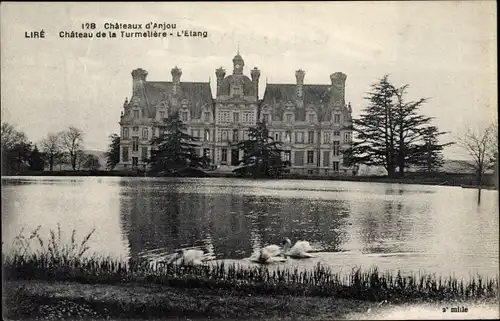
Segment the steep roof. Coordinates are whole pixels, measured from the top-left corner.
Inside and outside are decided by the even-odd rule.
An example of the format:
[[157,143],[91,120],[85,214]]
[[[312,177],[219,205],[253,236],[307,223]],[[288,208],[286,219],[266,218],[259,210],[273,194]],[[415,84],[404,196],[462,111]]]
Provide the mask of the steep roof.
[[[329,121],[331,118],[330,108],[328,108],[332,99],[335,100],[339,98],[340,93],[334,93],[330,85],[317,85],[305,84],[303,88],[304,105],[302,108],[294,107],[295,119],[299,121],[305,121],[305,109],[310,106],[316,111],[318,118],[322,121]],[[269,105],[272,110],[273,120],[282,120],[284,111],[285,111],[287,102],[292,102],[295,106],[296,98],[296,84],[267,84],[263,99],[263,105]]]
[[254,96],[255,94],[255,88],[251,80],[248,76],[244,75],[230,75],[226,77],[222,80],[222,81],[219,88],[219,93],[222,95],[229,95],[231,82],[235,81],[239,81],[243,86],[243,90],[244,96]]
[[[188,99],[188,107],[192,118],[197,119],[201,118],[203,104],[211,104],[213,98],[209,82],[180,82],[179,102],[184,99]],[[148,81],[143,83],[144,95],[148,106],[144,109],[148,111],[149,117],[153,117],[156,113],[156,106],[163,101],[169,101],[173,94],[173,82],[154,82]]]

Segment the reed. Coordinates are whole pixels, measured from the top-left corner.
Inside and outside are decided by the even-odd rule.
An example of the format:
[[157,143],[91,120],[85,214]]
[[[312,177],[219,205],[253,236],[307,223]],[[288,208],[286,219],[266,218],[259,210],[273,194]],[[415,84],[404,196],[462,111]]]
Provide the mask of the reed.
[[[40,226],[26,237],[23,230],[14,240],[15,250],[7,254],[2,253],[2,260],[4,271],[4,278],[8,280],[36,280],[69,281],[94,284],[110,284],[139,283],[165,285],[180,288],[193,288],[226,290],[255,295],[330,296],[348,299],[357,299],[373,301],[407,302],[416,301],[458,301],[474,299],[491,298],[498,299],[499,288],[498,277],[488,278],[477,276],[466,280],[449,277],[445,279],[428,274],[414,275],[403,275],[399,272],[395,275],[388,272],[382,273],[375,268],[364,271],[360,268],[354,269],[345,275],[334,273],[326,266],[318,264],[314,269],[301,271],[297,269],[283,268],[270,269],[266,266],[252,267],[221,263],[199,266],[161,265],[153,265],[148,262],[139,260],[122,260],[88,254],[88,242],[94,231],[84,236],[81,242],[76,242],[76,231],[73,230],[69,244],[62,245],[59,225],[57,231],[50,231],[48,244],[45,244],[39,234]],[[38,242],[37,250],[33,249],[34,242]]]

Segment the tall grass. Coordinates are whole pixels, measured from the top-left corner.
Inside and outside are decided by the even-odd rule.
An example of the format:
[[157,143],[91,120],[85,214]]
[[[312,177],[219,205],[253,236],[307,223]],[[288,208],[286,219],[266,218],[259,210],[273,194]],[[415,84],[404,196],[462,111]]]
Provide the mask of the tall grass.
[[[485,278],[478,276],[465,281],[451,277],[443,278],[432,275],[404,276],[399,272],[395,275],[387,272],[382,274],[376,268],[368,270],[354,269],[347,276],[332,272],[328,267],[318,264],[314,269],[301,271],[297,269],[283,268],[271,270],[265,266],[253,267],[245,267],[235,264],[227,265],[223,263],[199,266],[159,265],[152,265],[148,262],[139,260],[129,260],[123,261],[108,257],[83,255],[89,251],[88,242],[94,231],[84,236],[81,242],[76,242],[76,231],[73,230],[69,244],[61,246],[61,235],[59,225],[56,233],[50,230],[48,244],[44,243],[39,235],[40,226],[27,237],[21,232],[15,240],[15,250],[7,255],[2,254],[4,277],[11,280],[31,280],[75,281],[85,283],[117,284],[128,283],[144,283],[193,288],[223,289],[257,295],[279,294],[294,295],[327,296],[378,301],[387,300],[394,302],[456,300],[494,298],[498,299],[499,287],[498,278]],[[32,249],[32,243],[37,241],[39,246],[37,250]]]

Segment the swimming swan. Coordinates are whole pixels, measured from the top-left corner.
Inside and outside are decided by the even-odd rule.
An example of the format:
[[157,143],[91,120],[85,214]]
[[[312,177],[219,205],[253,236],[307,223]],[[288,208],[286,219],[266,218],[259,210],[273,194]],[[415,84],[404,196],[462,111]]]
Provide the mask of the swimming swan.
[[186,250],[181,249],[176,252],[166,263],[171,264],[175,263],[183,265],[200,265],[207,261],[215,259],[214,255],[206,254],[201,250],[192,249]]
[[283,244],[283,254],[285,257],[289,257],[298,259],[303,258],[310,258],[315,257],[315,256],[307,252],[312,251],[312,249],[308,241],[298,241],[292,246],[291,247],[291,242],[289,238],[285,238],[282,244]]
[[257,252],[254,253],[250,258],[250,260],[256,263],[265,264],[267,264],[279,262],[284,262],[287,260],[283,257],[280,257],[282,251],[281,250],[279,246],[275,245],[269,245],[267,246],[262,248]]

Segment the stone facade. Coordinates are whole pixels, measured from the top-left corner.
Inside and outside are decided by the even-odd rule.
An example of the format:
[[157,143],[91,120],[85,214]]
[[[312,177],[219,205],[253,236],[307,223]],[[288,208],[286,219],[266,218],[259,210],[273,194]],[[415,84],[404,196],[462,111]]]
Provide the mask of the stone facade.
[[181,118],[187,125],[189,134],[199,139],[197,151],[200,155],[206,154],[220,170],[232,170],[238,166],[238,161],[242,155],[240,151],[232,147],[234,143],[248,138],[248,128],[255,125],[258,119],[266,121],[272,137],[284,143],[283,158],[291,161],[291,172],[321,175],[352,174],[352,169],[342,167],[342,151],[350,145],[352,132],[351,106],[345,104],[345,90],[346,74],[336,72],[330,76],[331,85],[312,85],[304,83],[305,71],[296,70],[296,84],[266,84],[263,100],[259,100],[259,84],[260,72],[257,66],[250,70],[250,78],[244,74],[244,60],[238,53],[233,59],[233,73],[226,76],[226,71],[221,67],[215,71],[217,83],[216,97],[213,98],[209,82],[181,82],[182,70],[176,67],[171,70],[172,82],[154,82],[146,80],[147,71],[140,69],[132,70],[133,86],[131,99],[125,101],[120,119],[121,135],[119,169],[146,168],[145,158],[149,157],[151,149],[150,139],[160,134],[162,119],[174,111],[178,111]]

